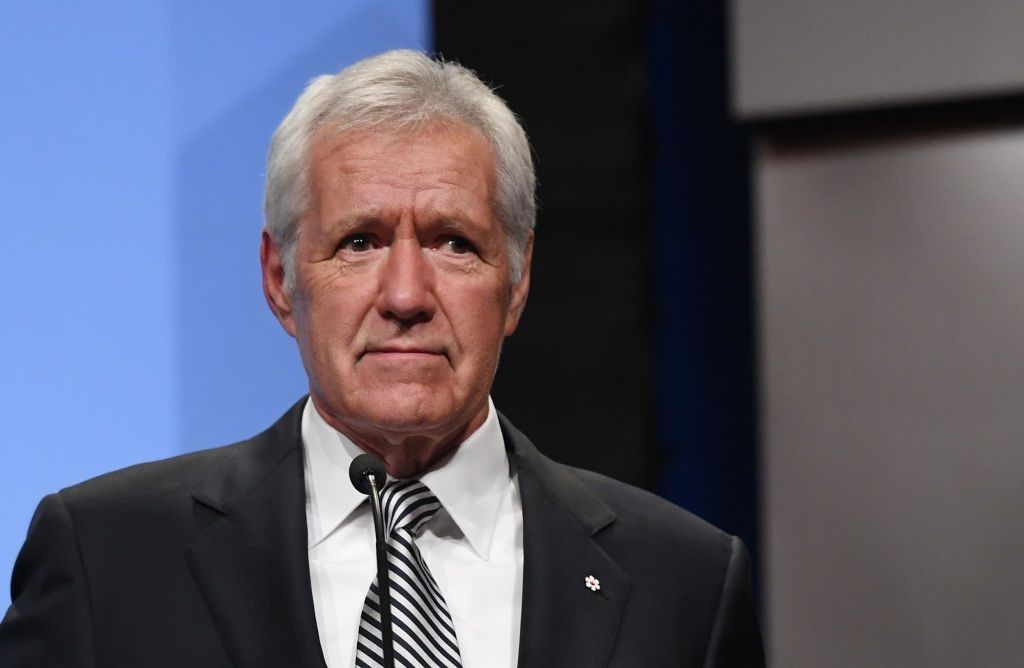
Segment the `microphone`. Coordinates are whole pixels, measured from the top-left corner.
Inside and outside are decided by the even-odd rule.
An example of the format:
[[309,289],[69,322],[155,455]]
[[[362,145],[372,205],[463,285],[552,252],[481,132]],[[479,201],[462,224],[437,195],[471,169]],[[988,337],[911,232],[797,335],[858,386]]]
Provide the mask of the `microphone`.
[[369,496],[375,530],[378,594],[380,613],[383,657],[385,668],[394,668],[393,639],[389,572],[387,556],[387,546],[384,533],[384,526],[380,503],[380,492],[387,480],[387,472],[382,462],[372,455],[364,453],[356,457],[350,465],[349,473],[352,484],[358,491]]
[[359,455],[352,461],[349,471],[350,479],[354,487],[364,495],[370,495],[372,487],[371,475],[379,491],[387,481],[387,472],[382,462],[372,455],[365,453]]

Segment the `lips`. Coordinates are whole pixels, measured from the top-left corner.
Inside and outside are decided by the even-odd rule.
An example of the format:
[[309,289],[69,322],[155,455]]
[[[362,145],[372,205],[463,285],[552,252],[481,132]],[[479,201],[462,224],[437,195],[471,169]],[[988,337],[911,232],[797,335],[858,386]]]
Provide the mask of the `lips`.
[[443,347],[425,346],[382,345],[384,346],[368,346],[360,357],[373,357],[399,359],[413,359],[418,357],[447,356],[446,350]]

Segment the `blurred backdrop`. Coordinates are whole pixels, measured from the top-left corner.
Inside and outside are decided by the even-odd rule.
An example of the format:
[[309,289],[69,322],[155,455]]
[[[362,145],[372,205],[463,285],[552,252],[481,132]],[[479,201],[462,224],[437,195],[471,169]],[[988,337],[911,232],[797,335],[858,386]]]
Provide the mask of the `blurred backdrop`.
[[6,295],[0,407],[6,429],[0,446],[0,568],[6,581],[35,505],[44,494],[111,469],[236,440],[265,428],[305,391],[304,375],[293,343],[270,316],[260,286],[258,254],[264,163],[270,135],[309,79],[385,49],[399,47],[431,48],[430,7],[421,1],[309,2],[299,12],[286,2],[104,2],[47,2],[5,7],[0,27],[0,62],[3,90],[0,172],[7,260],[0,264]]
[[1024,546],[1024,305],[1017,286],[1024,281],[1024,48],[1024,8],[1013,0],[866,2],[689,3],[681,0],[515,3],[394,0],[272,3],[112,1],[7,7],[0,28],[0,68],[4,95],[0,166],[8,252],[0,276],[7,287],[0,406],[7,431],[0,443],[0,576],[6,579],[36,503],[43,495],[110,469],[237,440],[263,429],[305,392],[299,357],[263,302],[257,257],[264,158],[272,131],[309,79],[390,47],[421,48],[472,67],[519,112],[536,149],[540,204],[532,292],[523,325],[505,347],[494,402],[550,456],[652,489],[745,539],[755,558],[755,581],[774,666],[1011,666],[1024,652],[1024,583],[1014,566]]

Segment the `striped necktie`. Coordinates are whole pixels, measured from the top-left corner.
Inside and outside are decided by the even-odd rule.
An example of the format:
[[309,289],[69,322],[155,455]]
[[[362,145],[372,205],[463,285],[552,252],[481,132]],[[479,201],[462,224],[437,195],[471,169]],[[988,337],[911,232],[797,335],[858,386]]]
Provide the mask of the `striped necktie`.
[[[395,664],[412,668],[461,668],[461,660],[454,627],[447,605],[414,540],[419,531],[441,507],[436,497],[419,480],[404,480],[387,484],[381,495],[381,504],[387,538]],[[355,666],[359,668],[379,668],[384,666],[378,600],[378,584],[375,576],[363,606],[358,636]]]

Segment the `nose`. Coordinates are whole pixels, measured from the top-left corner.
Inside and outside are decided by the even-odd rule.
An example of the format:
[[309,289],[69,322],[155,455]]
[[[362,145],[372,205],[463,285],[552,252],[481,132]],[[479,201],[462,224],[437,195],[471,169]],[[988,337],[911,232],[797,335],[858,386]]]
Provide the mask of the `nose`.
[[434,291],[435,285],[434,270],[418,240],[405,238],[395,240],[389,248],[387,258],[380,268],[381,274],[379,282],[378,310],[384,318],[398,321],[404,327],[408,327],[420,322],[427,322],[433,317],[436,306]]

